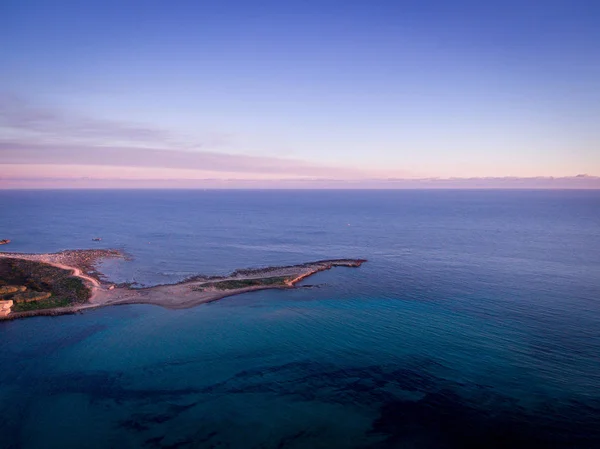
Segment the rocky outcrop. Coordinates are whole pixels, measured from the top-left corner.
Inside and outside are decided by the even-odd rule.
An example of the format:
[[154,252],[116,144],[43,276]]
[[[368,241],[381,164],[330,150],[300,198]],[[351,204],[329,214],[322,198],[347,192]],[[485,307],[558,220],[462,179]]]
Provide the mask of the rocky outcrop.
[[13,301],[11,300],[0,300],[0,317],[5,317],[9,315],[11,311],[11,309],[13,305]]
[[0,286],[0,296],[19,292],[24,292],[26,291],[27,287],[23,286],[7,285],[3,285],[5,286]]

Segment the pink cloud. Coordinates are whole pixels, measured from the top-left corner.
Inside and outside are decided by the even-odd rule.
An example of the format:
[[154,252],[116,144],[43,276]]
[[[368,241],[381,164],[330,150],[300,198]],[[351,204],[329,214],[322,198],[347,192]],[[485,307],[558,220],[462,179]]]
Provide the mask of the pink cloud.
[[293,175],[301,177],[366,177],[368,172],[360,170],[321,166],[302,161],[279,158],[236,155],[203,151],[187,151],[151,148],[86,146],[87,145],[72,145],[40,144],[0,141],[0,162],[7,164],[85,165],[90,166],[139,167],[173,169],[186,169],[218,172]]

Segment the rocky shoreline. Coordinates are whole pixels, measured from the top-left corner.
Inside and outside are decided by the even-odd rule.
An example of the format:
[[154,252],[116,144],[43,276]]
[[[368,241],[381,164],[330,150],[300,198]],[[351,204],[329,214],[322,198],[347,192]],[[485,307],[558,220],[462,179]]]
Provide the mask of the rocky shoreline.
[[51,316],[76,313],[87,309],[120,304],[151,304],[173,309],[187,308],[247,292],[268,289],[293,289],[298,282],[316,273],[336,267],[359,267],[367,261],[363,259],[341,259],[323,260],[287,266],[273,266],[258,268],[239,269],[225,276],[208,276],[196,275],[178,283],[139,288],[135,288],[129,285],[117,285],[108,282],[96,266],[99,261],[108,258],[126,258],[125,254],[118,250],[69,250],[50,254],[29,254],[0,252],[0,259],[11,259],[31,261],[71,271],[71,276],[80,279],[90,290],[89,300],[81,304],[74,304],[67,307],[46,308],[8,313],[0,319],[12,319],[36,316]]
[[66,266],[79,269],[88,276],[92,277],[102,283],[103,274],[97,270],[96,264],[100,261],[106,259],[123,259],[127,260],[129,256],[125,252],[115,249],[83,249],[81,250],[66,250],[55,253],[46,253],[40,254],[30,253],[0,252],[0,258],[13,258],[34,261],[56,265]]

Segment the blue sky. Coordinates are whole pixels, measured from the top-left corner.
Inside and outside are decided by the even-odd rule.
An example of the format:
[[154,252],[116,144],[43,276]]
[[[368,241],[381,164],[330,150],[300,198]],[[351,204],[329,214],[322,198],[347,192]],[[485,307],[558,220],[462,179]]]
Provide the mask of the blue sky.
[[5,177],[66,179],[83,176],[141,179],[249,179],[272,180],[294,178],[368,179],[441,177],[568,176],[580,174],[600,175],[600,2],[583,0],[509,1],[253,1],[55,1],[5,0],[0,4],[2,68],[0,74],[0,167]]

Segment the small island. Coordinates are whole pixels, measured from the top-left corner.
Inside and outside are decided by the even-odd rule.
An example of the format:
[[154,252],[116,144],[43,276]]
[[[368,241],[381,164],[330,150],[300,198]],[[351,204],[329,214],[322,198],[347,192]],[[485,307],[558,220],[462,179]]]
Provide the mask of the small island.
[[251,269],[239,269],[226,276],[194,276],[179,283],[140,288],[129,285],[116,285],[108,282],[96,266],[100,260],[108,258],[126,258],[119,250],[100,250],[74,250],[48,254],[0,253],[0,319],[10,319],[41,315],[55,315],[79,312],[87,309],[120,304],[152,304],[174,309],[191,307],[230,296],[257,290],[294,288],[299,281],[318,272],[337,267],[359,267],[367,260],[361,259],[343,259],[323,260],[288,266],[279,266]]

